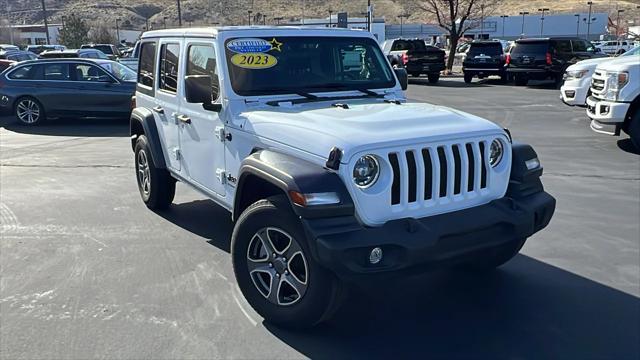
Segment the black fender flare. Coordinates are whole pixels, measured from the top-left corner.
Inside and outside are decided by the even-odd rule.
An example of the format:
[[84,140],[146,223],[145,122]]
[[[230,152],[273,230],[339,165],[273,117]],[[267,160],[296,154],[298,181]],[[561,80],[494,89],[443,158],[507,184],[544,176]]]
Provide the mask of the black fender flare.
[[[233,210],[233,218],[237,220],[242,210],[242,196],[247,178],[256,177],[273,185],[282,191],[287,197],[296,215],[302,218],[312,218],[346,216],[354,214],[354,204],[348,191],[338,174],[331,170],[317,164],[279,152],[270,150],[258,150],[243,160],[239,170]],[[330,192],[336,192],[340,199],[340,204],[310,206],[304,207],[294,204],[289,197],[290,190],[304,194]]]
[[537,154],[531,145],[514,141],[512,145],[512,163],[509,183],[506,196],[517,199],[525,197],[535,193],[545,191],[540,178],[543,172],[543,168],[541,164],[534,168],[528,169],[526,162],[537,157],[540,162]]
[[166,169],[166,164],[164,154],[158,131],[153,114],[148,108],[135,108],[132,112],[130,118],[130,132],[132,145],[132,149],[135,148],[135,144],[138,136],[140,135],[138,129],[143,129],[143,133],[147,138],[151,151],[151,157],[155,167],[161,169]]

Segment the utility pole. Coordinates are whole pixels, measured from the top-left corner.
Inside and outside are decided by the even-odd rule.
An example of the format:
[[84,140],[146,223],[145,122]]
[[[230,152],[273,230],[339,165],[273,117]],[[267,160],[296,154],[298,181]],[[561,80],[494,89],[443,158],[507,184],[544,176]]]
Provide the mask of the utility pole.
[[408,18],[409,16],[409,14],[402,14],[397,17],[400,19],[400,32],[401,38],[403,35],[403,18]]
[[480,5],[481,11],[481,26],[480,39],[483,39],[484,27],[484,11],[485,5],[483,4]]
[[580,19],[581,15],[579,14],[578,14],[573,15],[577,18],[577,22],[576,37],[579,37],[579,31]]
[[44,20],[44,24],[46,35],[47,45],[50,45],[50,37],[48,25],[47,13],[46,9],[45,0],[41,0],[43,16]]
[[507,15],[501,15],[500,18],[502,18],[502,36],[504,40],[505,34],[505,22],[506,18],[510,17]]
[[301,24],[304,25],[305,21],[305,10],[306,4],[305,0],[302,0],[302,9]]
[[332,16],[333,10],[330,10],[328,11],[329,15],[329,28],[333,27],[332,26]]
[[521,38],[524,38],[525,34],[524,30],[525,22],[525,16],[529,14],[529,12],[525,12],[527,11],[523,12],[519,12],[519,15],[522,15],[522,23]]
[[118,18],[116,18],[115,21],[116,27],[117,43],[118,44],[120,44],[120,40],[119,23],[120,19]]
[[549,11],[549,8],[540,8],[537,10],[541,12],[541,22],[540,35],[542,38],[543,34],[544,20],[545,11]]
[[252,10],[248,10],[248,25],[251,26],[252,24],[252,16],[251,16],[253,12]]
[[177,0],[177,4],[178,18],[178,23],[179,27],[182,27],[182,20],[181,5],[180,0]]
[[163,18],[163,25],[165,30],[167,27],[167,22],[166,24],[167,18],[165,15]]
[[587,4],[589,7],[588,13],[587,30],[586,40],[589,41],[590,35],[591,16],[592,12],[592,7],[593,3],[592,1],[588,1]]
[[371,32],[371,24],[372,18],[371,20],[372,15],[371,2],[371,0],[367,0],[367,31],[370,32]]

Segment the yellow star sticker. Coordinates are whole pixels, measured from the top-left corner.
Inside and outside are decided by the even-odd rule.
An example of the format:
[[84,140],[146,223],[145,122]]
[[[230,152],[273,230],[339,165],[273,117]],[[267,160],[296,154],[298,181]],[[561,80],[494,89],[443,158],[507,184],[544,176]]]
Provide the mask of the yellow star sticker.
[[282,51],[281,50],[281,46],[284,45],[280,42],[279,42],[274,38],[270,41],[271,47],[272,45],[272,50]]

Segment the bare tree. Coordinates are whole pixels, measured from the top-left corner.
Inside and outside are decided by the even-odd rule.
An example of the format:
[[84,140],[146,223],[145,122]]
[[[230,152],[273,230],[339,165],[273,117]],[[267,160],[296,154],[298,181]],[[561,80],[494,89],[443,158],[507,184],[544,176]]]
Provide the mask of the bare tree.
[[490,14],[495,7],[497,0],[423,0],[416,5],[422,10],[434,17],[440,27],[444,28],[448,33],[450,46],[448,60],[446,65],[448,70],[452,70],[456,49],[459,41],[465,32],[477,25],[477,20]]
[[88,37],[90,42],[100,44],[116,44],[117,42],[115,33],[109,26],[104,23],[96,23],[89,32]]

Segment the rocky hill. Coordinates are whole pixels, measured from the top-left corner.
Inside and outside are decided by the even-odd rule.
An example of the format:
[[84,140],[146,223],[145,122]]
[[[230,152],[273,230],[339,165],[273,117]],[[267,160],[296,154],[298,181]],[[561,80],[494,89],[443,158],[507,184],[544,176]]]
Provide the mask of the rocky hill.
[[[181,0],[182,18],[186,25],[224,24],[247,24],[250,10],[255,14],[266,15],[266,23],[275,23],[274,18],[281,17],[284,21],[300,19],[303,14],[307,18],[327,17],[330,11],[346,11],[351,15],[359,15],[366,11],[366,0],[350,1],[336,0]],[[63,15],[76,14],[94,23],[114,23],[117,18],[125,28],[142,29],[148,21],[151,27],[162,27],[166,21],[168,27],[177,25],[177,0],[46,0],[50,22],[60,22]],[[586,12],[587,8],[583,0],[503,0],[499,2],[493,14],[516,14],[520,11],[528,11],[534,13],[541,7],[551,8],[551,12]],[[407,12],[411,15],[407,22],[435,22],[425,12],[413,10],[418,0],[371,0],[375,7],[375,16],[385,16],[387,23],[396,23],[399,15]],[[24,23],[42,23],[41,0],[0,0],[0,7],[11,10],[11,20],[13,24]],[[614,1],[610,0],[594,0],[594,12],[610,12],[615,19],[616,6],[624,10],[623,21],[631,20],[640,21],[639,0]]]

